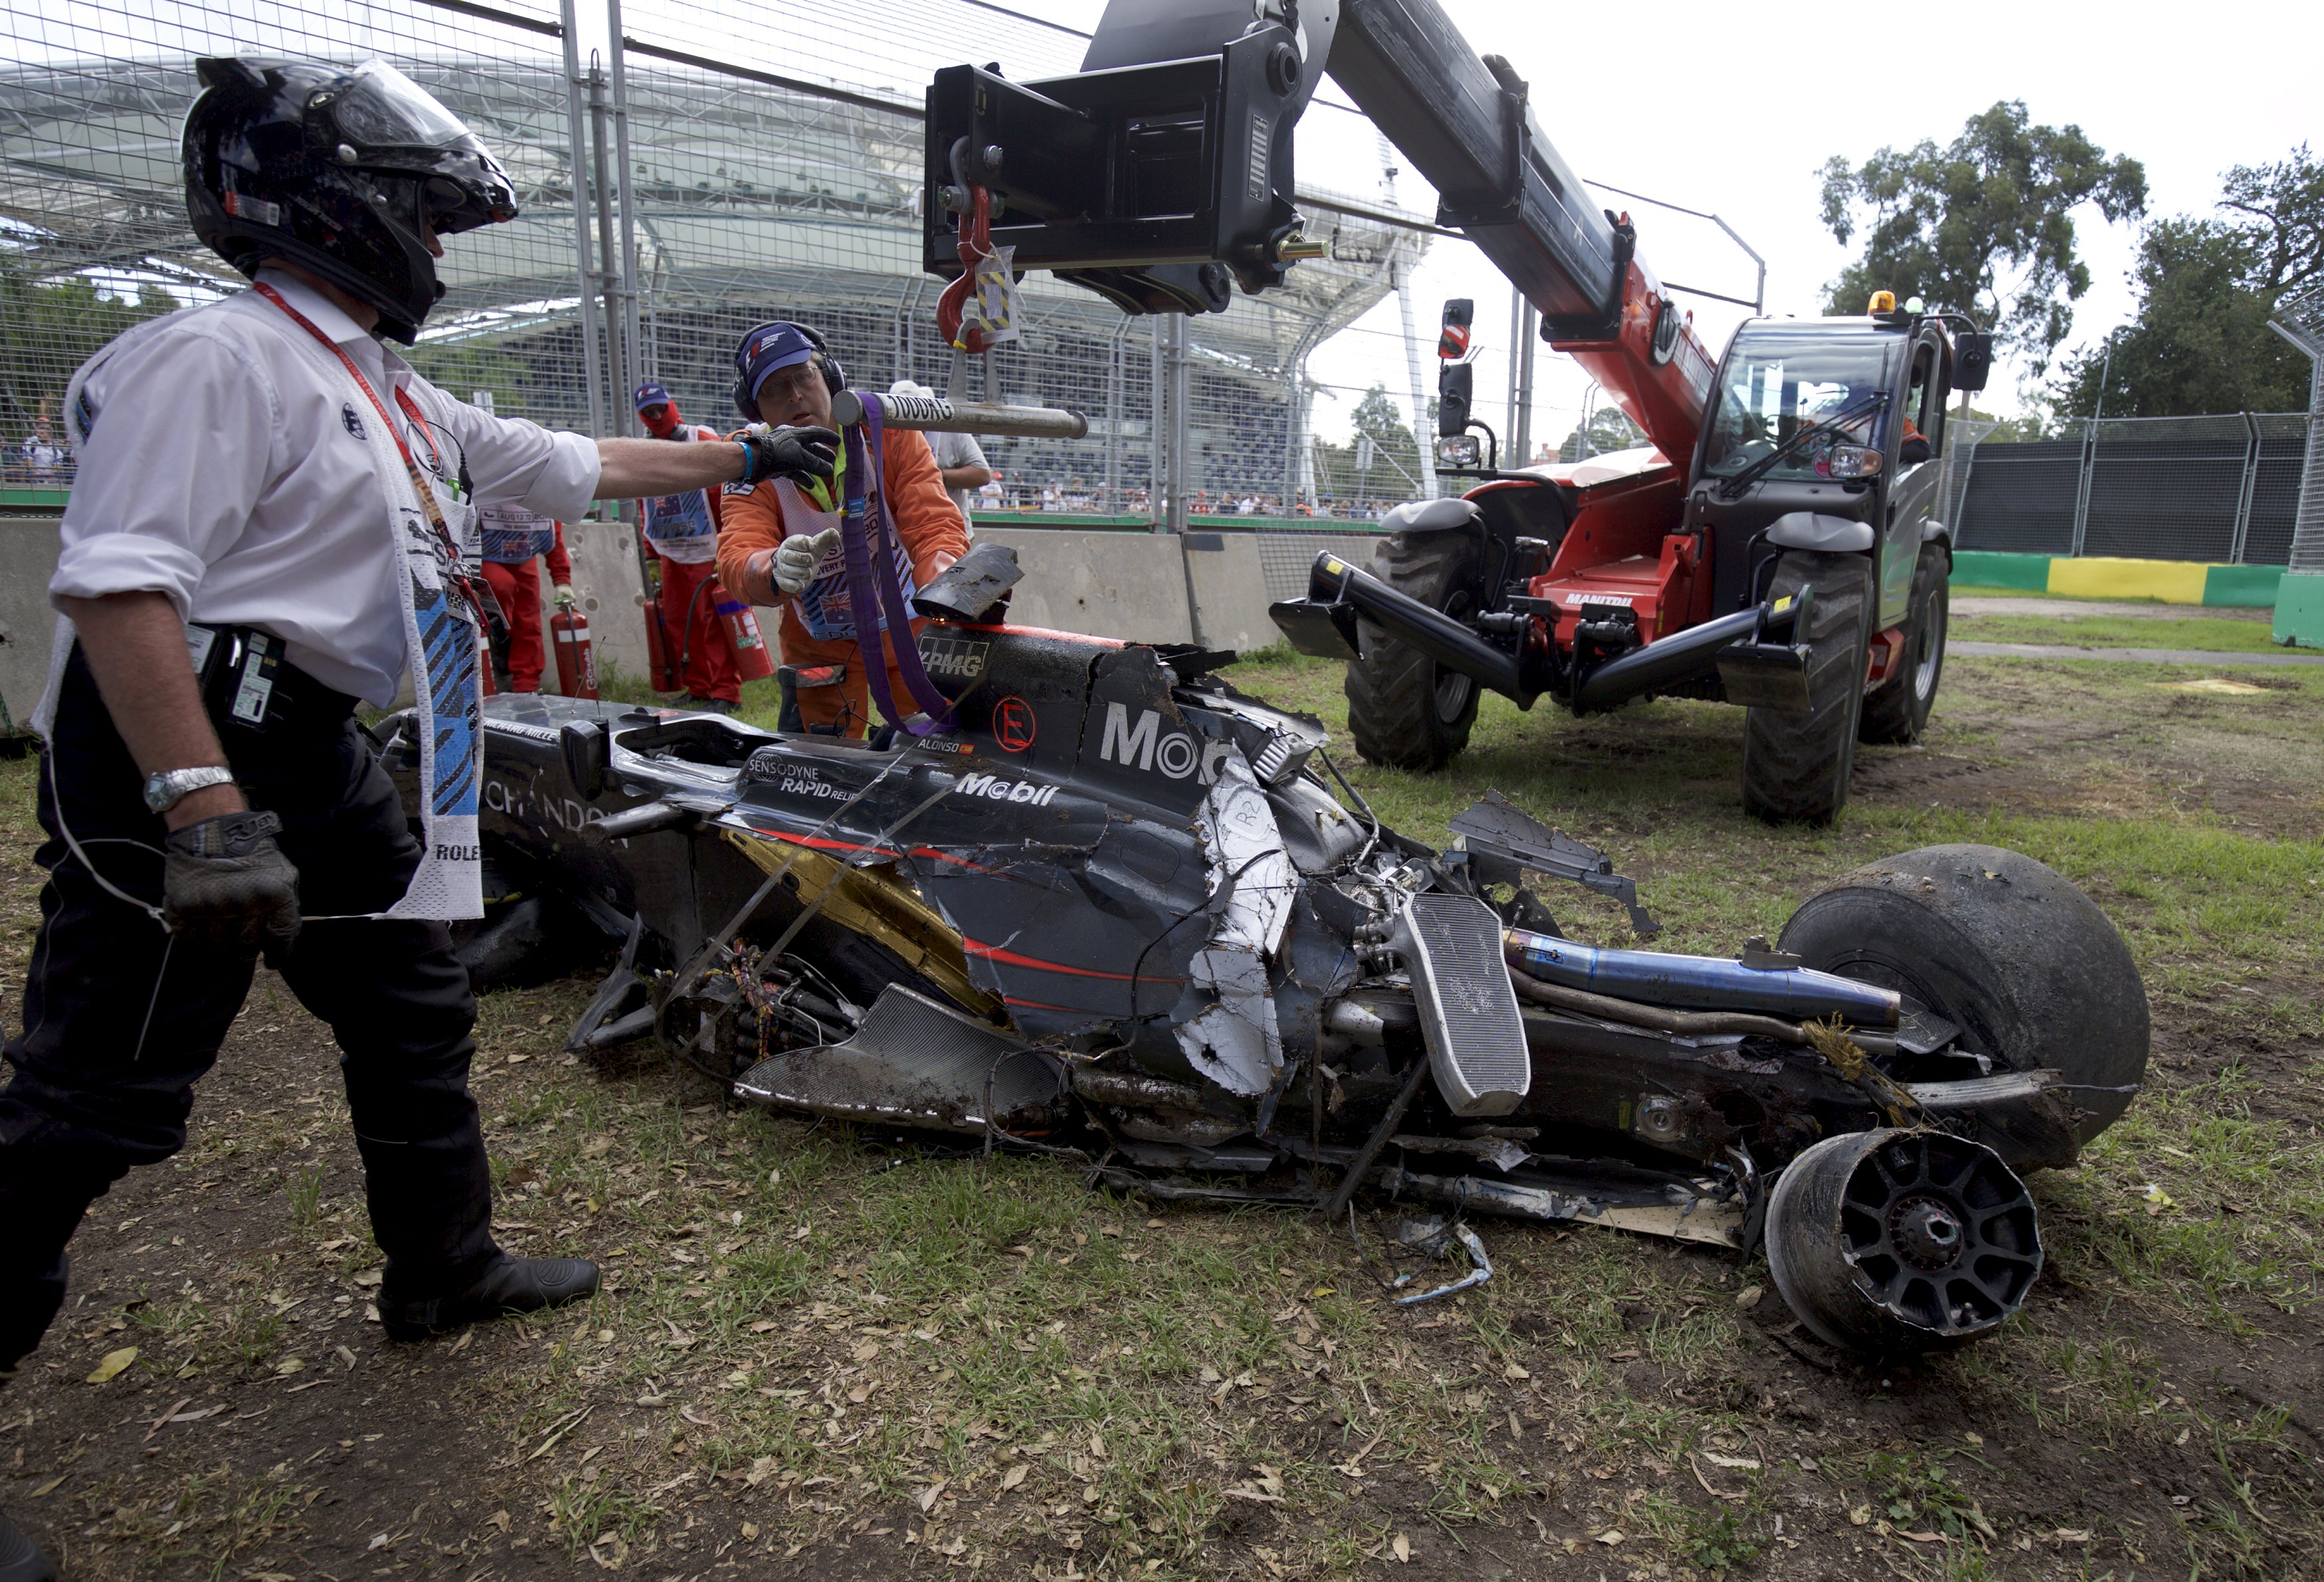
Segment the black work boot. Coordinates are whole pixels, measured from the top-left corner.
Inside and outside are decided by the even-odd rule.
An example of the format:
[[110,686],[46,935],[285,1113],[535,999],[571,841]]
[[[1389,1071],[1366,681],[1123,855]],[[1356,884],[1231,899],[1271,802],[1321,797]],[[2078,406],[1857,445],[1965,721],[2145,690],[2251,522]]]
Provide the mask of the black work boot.
[[[526,1258],[503,1255],[464,1290],[425,1298],[382,1292],[379,1309],[383,1328],[392,1340],[414,1341],[469,1323],[489,1321],[512,1312],[540,1311],[586,1299],[597,1292],[601,1274],[595,1264],[578,1259]],[[2,1573],[0,1582],[14,1582]]]
[[53,1561],[9,1520],[5,1512],[0,1512],[0,1582],[54,1582],[60,1574]]

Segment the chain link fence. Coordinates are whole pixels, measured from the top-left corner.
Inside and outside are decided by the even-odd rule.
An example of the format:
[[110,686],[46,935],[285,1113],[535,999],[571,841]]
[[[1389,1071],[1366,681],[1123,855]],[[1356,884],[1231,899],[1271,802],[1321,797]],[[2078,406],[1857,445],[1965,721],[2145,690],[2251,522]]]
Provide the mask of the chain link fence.
[[2198,417],[2084,420],[2065,437],[2048,440],[1964,446],[1957,541],[1961,549],[2281,566],[2289,556],[2310,420],[2306,414],[2243,414]]
[[[635,432],[629,392],[647,377],[663,382],[692,420],[731,427],[732,348],[748,327],[793,317],[822,330],[857,384],[881,390],[900,377],[945,390],[955,372],[933,325],[941,283],[920,271],[921,95],[935,68],[964,59],[1007,59],[1021,76],[1076,68],[1085,35],[973,0],[898,0],[880,13],[877,50],[866,50],[864,14],[820,0],[785,9],[779,27],[745,27],[669,0],[612,8],[604,51],[585,50],[571,0],[424,0],[403,7],[331,0],[260,7],[164,0],[132,7],[0,0],[0,423],[8,488],[53,492],[70,483],[58,409],[74,367],[136,320],[240,288],[240,279],[193,239],[185,220],[176,140],[200,56],[269,55],[346,65],[384,59],[442,98],[497,152],[517,185],[521,218],[456,237],[441,268],[447,289],[411,359],[433,381],[504,414],[593,433]],[[1174,437],[1154,399],[1184,359],[1183,484],[1194,516],[1307,514],[1319,498],[1308,354],[1387,297],[1431,240],[1420,230],[1318,208],[1309,228],[1330,246],[1284,289],[1187,322],[1185,338],[1041,274],[1025,280],[1019,336],[965,373],[969,391],[1086,412],[1091,434],[1082,441],[985,440],[997,477],[980,501],[984,510],[1148,522]],[[1385,464],[1364,482],[1367,502],[1408,498],[1415,487]]]

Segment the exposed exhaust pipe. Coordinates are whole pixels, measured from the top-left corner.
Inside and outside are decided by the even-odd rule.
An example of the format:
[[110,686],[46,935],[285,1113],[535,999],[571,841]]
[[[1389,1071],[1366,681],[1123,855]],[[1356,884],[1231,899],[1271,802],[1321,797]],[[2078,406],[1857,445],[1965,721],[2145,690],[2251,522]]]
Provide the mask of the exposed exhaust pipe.
[[1802,1020],[1837,1015],[1858,1026],[1895,1028],[1901,1021],[1901,998],[1895,990],[1802,966],[1755,966],[1742,961],[1591,946],[1551,935],[1509,927],[1502,934],[1505,958],[1511,968],[1547,983],[1597,995],[1667,1006],[1754,1011]]
[[1323,617],[1351,645],[1350,613],[1370,620],[1403,642],[1449,668],[1529,707],[1535,694],[1521,685],[1518,657],[1490,645],[1461,622],[1405,594],[1327,550],[1318,555],[1312,569],[1308,598],[1274,605],[1271,613],[1297,647],[1307,652]]

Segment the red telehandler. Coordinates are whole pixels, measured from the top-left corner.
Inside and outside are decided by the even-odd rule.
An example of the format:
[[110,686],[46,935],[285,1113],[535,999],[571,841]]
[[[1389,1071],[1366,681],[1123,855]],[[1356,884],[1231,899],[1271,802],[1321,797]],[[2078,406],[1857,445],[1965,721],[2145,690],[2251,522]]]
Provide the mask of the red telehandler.
[[[1924,728],[1941,673],[1951,545],[1940,492],[1949,394],[1984,387],[1991,339],[1959,315],[1900,310],[1881,292],[1864,316],[1747,321],[1716,362],[1643,258],[1628,217],[1598,208],[1535,122],[1527,86],[1501,57],[1478,57],[1434,0],[1111,0],[1079,74],[1019,85],[991,67],[939,71],[928,96],[926,267],[957,274],[964,231],[989,213],[991,244],[1014,244],[1016,268],[1047,267],[1132,311],[1216,311],[1318,253],[1292,197],[1291,129],[1326,70],[1441,196],[1437,222],[1473,241],[1540,312],[1543,338],[1586,369],[1644,431],[1651,446],[1550,467],[1492,474],[1462,498],[1414,501],[1391,511],[1370,569],[1319,555],[1306,597],[1275,605],[1276,621],[1302,652],[1346,660],[1351,736],[1368,759],[1425,771],[1465,747],[1483,688],[1528,707],[1545,694],[1582,713],[1657,694],[1725,700],[1747,707],[1743,800],[1764,819],[1829,823],[1846,803],[1856,740],[1910,741]],[[1458,401],[1443,403],[1440,431],[1462,432]]]

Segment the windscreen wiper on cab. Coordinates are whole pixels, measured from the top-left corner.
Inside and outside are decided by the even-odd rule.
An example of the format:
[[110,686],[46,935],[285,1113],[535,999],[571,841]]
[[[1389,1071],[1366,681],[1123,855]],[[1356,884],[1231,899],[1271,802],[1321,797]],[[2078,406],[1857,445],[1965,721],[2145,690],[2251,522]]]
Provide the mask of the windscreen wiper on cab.
[[1877,392],[1830,417],[1797,432],[1789,439],[1720,483],[1719,492],[1721,499],[1734,500],[1770,470],[1816,436],[1827,432],[1835,432],[1861,418],[1884,409],[1889,398],[1886,392]]

